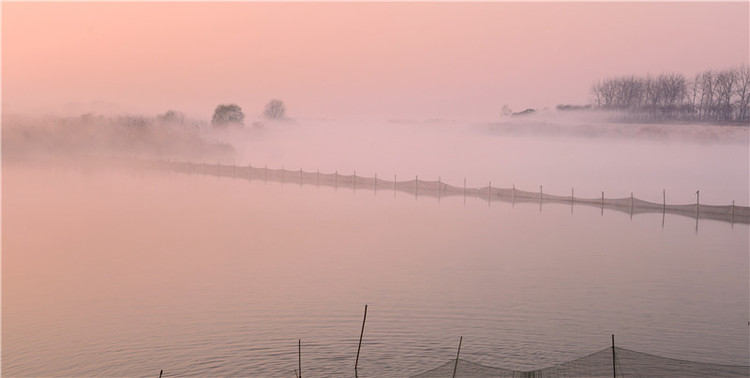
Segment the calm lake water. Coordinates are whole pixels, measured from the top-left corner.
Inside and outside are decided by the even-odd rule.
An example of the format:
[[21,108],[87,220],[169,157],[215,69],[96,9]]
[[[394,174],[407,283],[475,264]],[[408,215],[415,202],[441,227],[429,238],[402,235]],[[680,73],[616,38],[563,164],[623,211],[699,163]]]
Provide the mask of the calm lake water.
[[302,338],[303,373],[308,376],[352,376],[364,305],[369,306],[359,368],[360,376],[404,376],[428,370],[454,358],[459,336],[463,336],[462,357],[473,362],[514,369],[540,368],[571,360],[608,347],[613,333],[619,346],[669,357],[706,362],[747,365],[750,310],[749,226],[702,220],[698,232],[693,218],[667,215],[662,228],[662,214],[627,214],[581,206],[497,203],[461,198],[419,198],[403,193],[324,188],[131,169],[73,169],[3,163],[2,308],[2,372],[4,376],[157,376],[162,368],[166,376],[189,375],[293,376],[297,363],[297,339]]

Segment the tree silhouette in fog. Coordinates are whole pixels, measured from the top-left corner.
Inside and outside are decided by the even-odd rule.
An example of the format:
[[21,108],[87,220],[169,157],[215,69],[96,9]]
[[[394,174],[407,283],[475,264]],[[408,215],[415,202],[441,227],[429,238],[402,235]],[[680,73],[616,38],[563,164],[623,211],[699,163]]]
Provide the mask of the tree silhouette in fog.
[[174,110],[169,110],[164,113],[157,116],[157,120],[163,123],[178,124],[183,124],[185,121],[185,114],[182,112]]
[[225,127],[231,124],[239,125],[243,125],[245,115],[242,110],[238,105],[234,104],[222,104],[217,106],[214,112],[213,117],[211,122],[213,126],[221,127]]
[[283,101],[276,99],[272,99],[266,106],[263,114],[266,118],[271,119],[281,119],[285,118],[285,113],[286,109]]
[[611,78],[594,83],[591,88],[592,102],[597,108],[623,110],[639,114],[645,120],[672,119],[677,120],[722,121],[737,121],[747,123],[750,119],[750,67],[746,64],[739,67],[720,70],[709,70],[696,74],[692,80],[680,73],[666,73],[655,76],[638,76],[634,75]]

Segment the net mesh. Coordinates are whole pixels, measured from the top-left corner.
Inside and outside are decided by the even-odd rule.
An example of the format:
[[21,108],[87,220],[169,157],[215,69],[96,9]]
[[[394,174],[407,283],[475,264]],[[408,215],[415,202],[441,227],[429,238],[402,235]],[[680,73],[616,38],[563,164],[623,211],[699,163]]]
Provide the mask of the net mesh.
[[366,177],[350,174],[311,172],[278,168],[259,167],[185,162],[161,161],[142,161],[142,166],[148,168],[195,174],[251,180],[260,180],[285,184],[311,185],[354,190],[386,191],[407,193],[419,197],[435,197],[439,199],[445,197],[458,196],[478,198],[490,202],[531,203],[553,203],[599,207],[602,212],[607,209],[631,214],[654,213],[677,215],[698,219],[713,220],[731,223],[750,224],[750,207],[729,205],[685,204],[671,204],[650,202],[633,197],[619,198],[586,198],[554,195],[537,191],[528,191],[512,188],[454,186],[438,180],[422,180],[417,178],[402,180],[379,177]]
[[668,358],[634,351],[618,347],[605,349],[587,356],[558,365],[537,370],[523,371],[505,369],[483,365],[460,359],[457,365],[455,359],[435,368],[413,376],[417,378],[428,378],[453,377],[455,368],[455,377],[506,377],[510,378],[583,377],[741,377],[750,377],[750,366],[727,365],[697,362]]
[[[489,201],[545,203],[560,203],[590,206],[630,213],[653,213],[672,214],[695,218],[697,223],[699,218],[735,223],[750,224],[750,207],[730,205],[680,204],[655,203],[632,197],[587,199],[573,196],[560,196],[511,188],[453,186],[438,180],[399,180],[394,176],[392,180],[375,177],[365,177],[354,174],[325,173],[262,167],[182,162],[144,160],[139,163],[144,168],[249,180],[260,180],[285,184],[324,186],[343,189],[400,192],[409,193],[416,197],[423,196],[442,198],[452,196],[474,197]],[[529,371],[507,369],[479,364],[461,358],[449,360],[442,365],[413,376],[421,378],[436,377],[508,377],[517,378],[572,377],[750,377],[750,366],[707,363],[669,358],[635,351],[619,347],[610,347],[584,357],[553,366]]]

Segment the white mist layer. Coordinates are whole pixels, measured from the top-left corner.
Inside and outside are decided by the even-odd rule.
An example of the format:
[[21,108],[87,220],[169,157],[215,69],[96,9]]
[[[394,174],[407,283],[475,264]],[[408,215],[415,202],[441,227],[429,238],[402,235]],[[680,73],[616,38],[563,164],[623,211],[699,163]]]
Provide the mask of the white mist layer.
[[[502,125],[473,125],[456,121],[418,121],[306,120],[268,124],[263,128],[225,136],[236,148],[235,164],[315,171],[375,176],[386,179],[412,180],[417,176],[423,180],[438,180],[460,187],[465,177],[469,186],[508,188],[514,185],[520,189],[535,191],[541,188],[546,194],[569,195],[574,187],[576,196],[598,198],[603,190],[607,198],[629,197],[631,192],[638,198],[656,202],[662,202],[662,190],[666,190],[667,203],[696,203],[696,191],[700,190],[700,203],[748,205],[749,181],[747,128],[738,127],[727,132],[741,135],[730,142],[697,140],[687,141],[679,137],[680,131],[668,131],[670,138],[662,135],[626,138],[566,136],[560,133],[504,132]],[[725,133],[727,127],[689,126],[713,133]],[[687,126],[662,126],[676,130]]]

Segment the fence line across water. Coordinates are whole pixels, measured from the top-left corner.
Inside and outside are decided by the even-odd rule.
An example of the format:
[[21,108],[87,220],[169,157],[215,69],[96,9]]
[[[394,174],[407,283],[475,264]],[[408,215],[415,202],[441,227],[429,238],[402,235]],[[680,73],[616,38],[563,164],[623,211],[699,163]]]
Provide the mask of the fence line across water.
[[[462,186],[454,186],[439,180],[421,180],[415,175],[414,179],[400,180],[395,174],[391,180],[375,177],[358,176],[355,171],[350,175],[335,173],[310,172],[280,168],[245,166],[169,161],[156,161],[141,161],[141,167],[176,172],[287,184],[323,186],[336,189],[366,190],[413,194],[416,198],[423,196],[438,198],[459,196],[477,198],[491,203],[495,201],[502,202],[570,204],[572,210],[575,205],[592,206],[612,210],[633,214],[646,213],[656,213],[680,215],[696,219],[696,231],[699,219],[708,219],[732,223],[750,224],[750,207],[731,205],[708,205],[699,203],[699,192],[696,192],[696,204],[667,204],[665,191],[662,204],[641,200],[632,195],[625,198],[607,198],[603,192],[601,197],[593,199],[576,197],[573,189],[570,196],[561,196],[544,193],[542,187],[537,191],[526,191],[515,188],[495,188],[490,181],[486,187],[467,187],[465,178]],[[457,356],[442,365],[418,374],[413,377],[581,377],[653,377],[670,376],[693,377],[715,376],[728,377],[744,377],[750,375],[750,366],[707,363],[675,359],[639,352],[615,346],[613,341],[612,346],[584,357],[550,367],[527,371],[507,369],[473,363],[460,357],[460,341]],[[298,340],[299,371],[295,370],[295,376],[301,377],[301,340]]]
[[601,350],[587,356],[553,366],[534,370],[524,371],[494,367],[475,363],[458,357],[434,368],[413,376],[411,378],[502,377],[512,378],[577,377],[679,377],[683,378],[724,377],[746,377],[750,375],[750,366],[738,365],[728,365],[690,361],[670,358],[635,351],[615,346],[613,337],[612,347]]
[[422,180],[415,174],[414,178],[400,179],[394,174],[392,180],[379,177],[366,177],[357,175],[355,171],[351,174],[312,172],[281,168],[229,165],[217,163],[199,163],[162,160],[143,160],[142,166],[154,169],[231,178],[290,184],[322,186],[336,189],[367,190],[375,192],[399,192],[413,194],[415,198],[424,197],[433,197],[439,200],[445,197],[477,198],[488,202],[525,203],[537,203],[541,206],[546,203],[569,204],[572,212],[574,205],[581,205],[601,208],[602,215],[605,209],[631,214],[661,213],[664,221],[666,214],[695,218],[697,228],[699,219],[721,221],[729,223],[750,224],[750,207],[732,205],[716,205],[700,204],[700,192],[696,191],[696,202],[692,204],[669,204],[666,200],[666,191],[662,191],[663,201],[659,203],[639,199],[632,194],[624,198],[607,198],[603,191],[600,198],[586,198],[576,197],[573,188],[569,197],[544,193],[542,185],[538,191],[528,191],[515,188],[503,188],[493,187],[491,181],[485,187],[467,187],[465,178],[462,186],[455,186],[442,181],[441,176],[436,180]]

